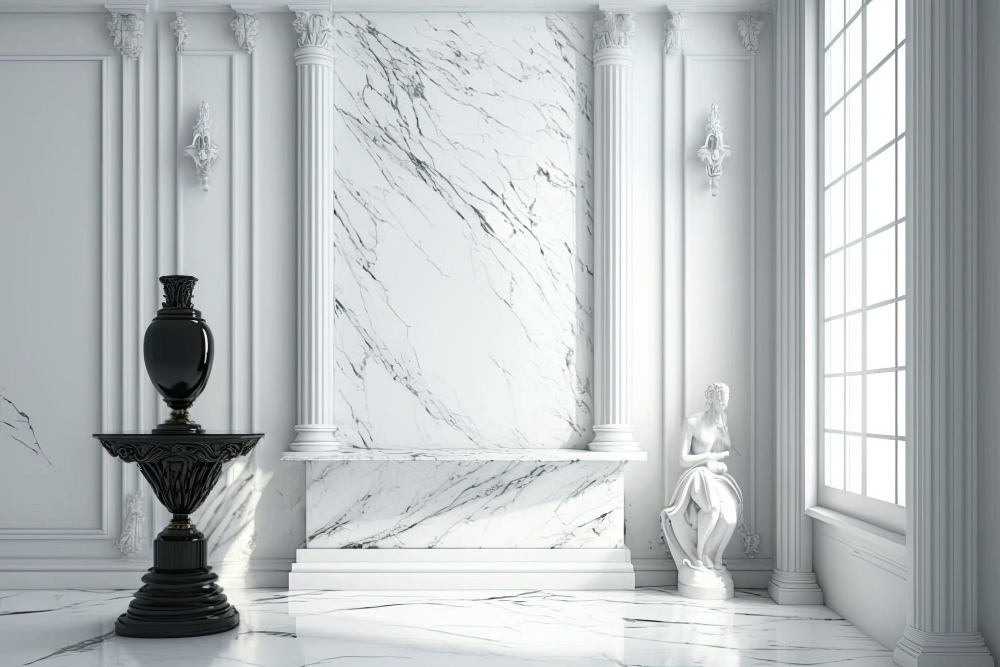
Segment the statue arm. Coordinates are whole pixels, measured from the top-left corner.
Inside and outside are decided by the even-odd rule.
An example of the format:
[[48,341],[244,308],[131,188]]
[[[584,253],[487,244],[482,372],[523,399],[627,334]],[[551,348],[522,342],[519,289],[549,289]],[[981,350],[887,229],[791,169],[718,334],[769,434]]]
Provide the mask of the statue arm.
[[681,466],[687,468],[695,466],[710,460],[717,460],[720,454],[713,452],[707,452],[700,454],[692,454],[691,449],[693,437],[693,429],[690,420],[685,420],[683,428],[682,437],[683,438],[680,459]]

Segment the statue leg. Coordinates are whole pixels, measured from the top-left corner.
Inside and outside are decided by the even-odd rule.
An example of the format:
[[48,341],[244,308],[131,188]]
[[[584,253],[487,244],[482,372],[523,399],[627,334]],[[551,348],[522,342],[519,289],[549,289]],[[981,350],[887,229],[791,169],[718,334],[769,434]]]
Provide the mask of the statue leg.
[[697,557],[704,565],[710,568],[715,567],[710,557],[711,553],[708,551],[709,543],[718,523],[720,512],[719,508],[703,508],[698,514]]
[[721,519],[724,526],[723,533],[719,542],[713,551],[713,561],[716,569],[720,569],[724,566],[722,558],[724,550],[731,540],[737,527],[738,511],[733,500],[729,498],[724,498]]

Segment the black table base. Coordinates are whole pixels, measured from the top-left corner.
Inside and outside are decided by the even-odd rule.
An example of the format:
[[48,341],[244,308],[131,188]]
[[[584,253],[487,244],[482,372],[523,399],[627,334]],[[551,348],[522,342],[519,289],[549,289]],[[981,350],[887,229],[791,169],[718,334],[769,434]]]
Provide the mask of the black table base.
[[154,541],[154,566],[142,578],[143,586],[136,592],[127,612],[118,617],[115,627],[117,635],[129,637],[160,638],[202,636],[227,631],[239,625],[239,613],[228,601],[217,581],[218,577],[207,564],[207,546],[204,536],[189,523],[190,528],[181,528],[172,522]]
[[219,633],[235,628],[239,623],[239,613],[228,601],[217,581],[218,577],[207,564],[207,546],[205,536],[191,523],[190,514],[202,504],[218,480],[224,463],[250,452],[262,436],[258,433],[249,435],[206,433],[171,434],[142,432],[135,433],[95,435],[108,452],[126,462],[135,462],[158,498],[174,514],[171,522],[155,539],[153,545],[153,566],[142,578],[143,585],[135,594],[126,612],[119,617],[115,625],[116,634],[127,637],[156,638],[192,637]]

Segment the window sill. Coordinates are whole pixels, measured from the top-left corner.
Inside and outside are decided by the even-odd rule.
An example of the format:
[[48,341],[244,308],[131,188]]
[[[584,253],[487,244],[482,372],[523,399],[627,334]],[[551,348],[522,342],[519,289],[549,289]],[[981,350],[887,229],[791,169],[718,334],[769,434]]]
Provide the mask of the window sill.
[[806,509],[806,515],[834,529],[829,536],[851,547],[859,557],[866,561],[905,579],[908,568],[906,549],[906,536],[886,529],[826,507],[815,506]]

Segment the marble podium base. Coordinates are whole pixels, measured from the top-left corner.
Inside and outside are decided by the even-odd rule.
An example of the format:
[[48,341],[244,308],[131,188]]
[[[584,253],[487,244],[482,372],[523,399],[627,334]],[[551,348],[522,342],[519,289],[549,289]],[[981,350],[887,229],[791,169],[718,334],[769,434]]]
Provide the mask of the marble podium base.
[[287,452],[284,460],[306,462],[306,549],[300,549],[288,581],[290,589],[403,590],[432,589],[634,589],[635,575],[624,541],[624,462],[646,458],[643,452],[614,453],[568,450],[347,449],[333,452]]
[[289,577],[289,590],[521,590],[542,588],[556,590],[630,590],[635,588],[635,576],[628,549],[300,549]]

